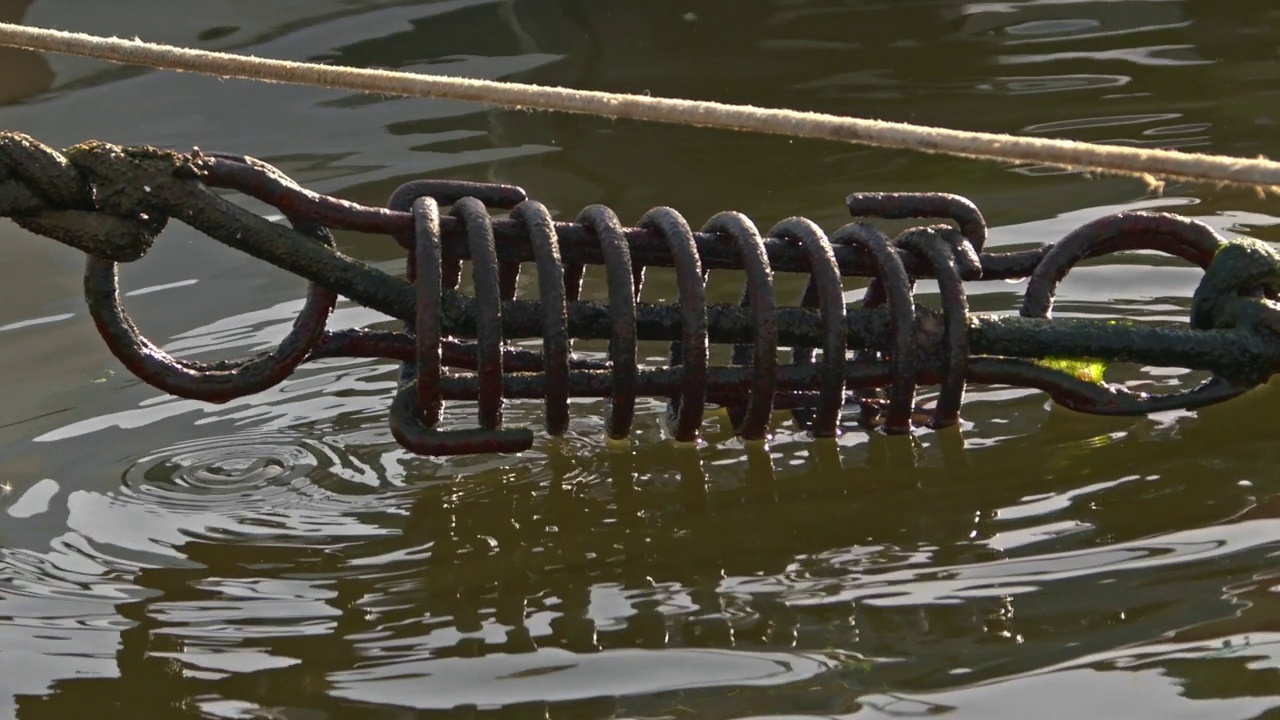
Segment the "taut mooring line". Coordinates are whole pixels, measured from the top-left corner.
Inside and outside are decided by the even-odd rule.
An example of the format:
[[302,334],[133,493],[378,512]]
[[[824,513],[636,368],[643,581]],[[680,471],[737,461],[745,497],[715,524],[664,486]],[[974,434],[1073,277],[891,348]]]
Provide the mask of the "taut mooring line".
[[988,160],[1038,163],[1105,174],[1137,177],[1153,184],[1160,179],[1239,185],[1280,192],[1280,163],[1267,160],[1104,145],[1064,140],[956,130],[810,112],[515,83],[269,59],[10,24],[0,22],[0,45],[68,54],[121,63],[225,77],[314,86],[378,94],[470,101],[512,109],[533,109],[845,142]]

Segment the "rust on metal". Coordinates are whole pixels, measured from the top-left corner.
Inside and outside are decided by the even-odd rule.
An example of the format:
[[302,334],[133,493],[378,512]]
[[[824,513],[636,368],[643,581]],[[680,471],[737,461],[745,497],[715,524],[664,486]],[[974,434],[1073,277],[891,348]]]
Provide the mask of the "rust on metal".
[[[552,436],[567,432],[572,398],[604,398],[606,433],[619,440],[630,433],[639,396],[666,399],[676,440],[695,440],[707,405],[726,406],[736,431],[747,440],[765,439],[774,411],[785,410],[816,437],[830,437],[852,421],[904,434],[920,423],[939,429],[958,423],[967,382],[1041,389],[1067,408],[1095,414],[1134,415],[1222,402],[1267,381],[1280,367],[1280,253],[1258,240],[1225,240],[1204,224],[1171,214],[1127,211],[1087,223],[1056,243],[1013,252],[986,251],[987,227],[979,210],[965,198],[941,193],[854,193],[844,201],[854,221],[828,233],[807,218],[786,218],[762,235],[753,220],[737,212],[718,213],[697,231],[673,208],[655,208],[627,228],[610,208],[595,204],[565,223],[513,185],[435,180],[406,182],[381,209],[313,193],[261,160],[237,155],[88,143],[59,152],[19,133],[0,133],[0,216],[86,253],[85,296],[92,318],[111,352],[135,375],[168,394],[217,403],[260,392],[283,381],[305,362],[334,357],[384,358],[401,362],[400,383],[389,412],[393,437],[413,452],[432,455],[522,451],[534,442],[533,430],[503,426],[505,401],[534,398],[545,403],[545,430]],[[139,332],[120,303],[117,264],[143,258],[171,218],[311,282],[306,301],[287,338],[273,351],[235,360],[200,363],[169,356]],[[1206,270],[1184,325],[1051,317],[1056,287],[1078,262],[1132,249],[1167,253]],[[1070,374],[1041,361],[1052,357],[1183,367],[1208,374],[1199,386],[1151,395]],[[407,253],[404,277],[388,274],[338,252],[332,240],[334,229],[390,235]],[[1029,280],[1018,314],[971,314],[964,284],[1009,279]],[[339,295],[404,322],[403,330],[326,328]],[[737,304],[709,304],[705,290],[709,271],[739,269],[747,276]],[[678,297],[667,305],[639,300],[646,268],[674,268]],[[234,190],[279,208],[291,227],[270,222],[213,192]],[[476,403],[476,427],[441,427],[443,404],[456,400]],[[796,305],[780,304],[774,279],[778,272],[808,276]],[[591,264],[605,268],[607,300],[582,300],[583,271]],[[668,364],[642,367],[637,358],[639,341],[670,342]],[[949,222],[912,227],[892,237],[866,220],[911,218]],[[914,282],[936,279],[942,308],[936,311],[915,303]],[[579,358],[572,349],[575,339],[607,340],[607,359]],[[860,305],[844,302],[844,277],[872,280]],[[524,263],[538,271],[536,298],[519,297],[518,282]],[[920,385],[940,387],[930,411],[916,407]],[[729,364],[711,363],[715,346],[729,347]],[[541,339],[540,351],[510,344],[521,339]],[[464,291],[464,262],[471,270],[470,291]]]

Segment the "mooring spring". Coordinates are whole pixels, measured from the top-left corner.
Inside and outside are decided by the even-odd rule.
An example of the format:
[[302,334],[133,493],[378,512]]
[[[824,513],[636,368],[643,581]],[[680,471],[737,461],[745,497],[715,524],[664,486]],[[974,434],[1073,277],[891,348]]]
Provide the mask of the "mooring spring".
[[[485,450],[511,452],[530,447],[534,438],[529,430],[500,430],[502,397],[501,304],[515,299],[519,263],[499,261],[488,210],[505,210],[529,239],[537,269],[543,340],[542,368],[545,383],[546,431],[554,437],[568,430],[570,351],[566,301],[579,295],[583,265],[564,266],[553,218],[541,203],[518,199],[518,189],[502,185],[460,187],[437,181],[414,181],[398,188],[388,202],[389,209],[414,213],[414,239],[397,238],[409,250],[408,278],[417,284],[415,361],[405,361],[391,417],[395,438],[414,452],[436,455]],[[976,251],[985,240],[986,228],[979,210],[965,199],[946,194],[853,194],[846,201],[854,217],[941,217],[954,220],[962,230],[944,226],[911,229],[892,241],[872,225],[850,224],[830,239],[814,222],[797,216],[778,223],[767,234],[803,246],[811,274],[800,305],[817,309],[823,329],[822,361],[818,388],[792,396],[794,418],[818,437],[835,437],[845,403],[848,344],[841,272],[834,255],[833,244],[865,248],[874,259],[879,273],[867,293],[866,308],[888,302],[894,342],[890,353],[892,382],[884,427],[890,434],[910,431],[916,379],[912,285],[896,249],[923,255],[944,288],[943,310],[949,362],[931,425],[942,428],[958,421],[967,357],[966,329],[967,307],[961,279],[975,279],[982,272]],[[732,362],[747,369],[750,380],[746,402],[728,405],[735,430],[747,440],[765,439],[776,396],[778,345],[772,272],[758,227],[742,213],[718,213],[702,227],[702,233],[725,236],[738,246],[746,279],[739,305],[750,310],[753,345],[734,344]],[[669,363],[681,373],[669,397],[675,440],[694,441],[706,407],[709,352],[705,290],[706,276],[691,227],[677,211],[664,207],[647,212],[636,225],[667,241],[676,275],[681,337],[671,343]],[[449,284],[442,283],[440,203],[453,203],[452,216],[462,221],[472,267],[477,320],[476,367],[480,427],[478,431],[436,430],[440,417],[441,296],[457,290],[460,260],[450,258]],[[600,242],[615,323],[610,338],[610,369],[615,370],[607,432],[616,439],[628,436],[636,400],[635,310],[644,277],[644,265],[633,265],[616,215],[605,206],[584,209],[577,222]],[[795,347],[793,365],[813,363],[813,347]]]
[[[676,440],[695,440],[708,403],[726,407],[736,432],[750,441],[766,438],[773,411],[785,410],[817,437],[837,435],[853,390],[857,421],[904,434],[917,422],[939,428],[957,424],[967,382],[1006,384],[1043,389],[1062,405],[1085,412],[1130,415],[1221,402],[1265,381],[1280,365],[1280,254],[1258,241],[1225,241],[1203,223],[1163,213],[1125,212],[1087,223],[1057,243],[1015,252],[987,253],[985,220],[972,202],[941,193],[854,193],[846,202],[853,221],[828,235],[809,219],[789,217],[762,234],[752,220],[736,211],[716,214],[696,233],[679,213],[667,207],[652,209],[628,229],[607,206],[586,207],[572,223],[559,222],[516,186],[421,179],[398,187],[383,210],[311,193],[268,164],[244,156],[85,144],[60,154],[21,134],[0,132],[0,214],[89,254],[84,288],[91,315],[113,354],[138,377],[169,394],[219,403],[267,389],[288,377],[301,363],[331,356],[385,358],[401,361],[400,383],[389,412],[394,437],[413,452],[435,455],[521,451],[535,440],[532,430],[503,427],[503,402],[514,398],[542,400],[548,434],[562,435],[569,426],[571,397],[603,398],[607,435],[621,439],[630,434],[638,396],[667,398]],[[203,363],[171,357],[140,334],[121,306],[115,268],[144,255],[171,216],[224,243],[311,280],[306,304],[278,349],[249,358]],[[1050,316],[1055,288],[1076,262],[1125,250],[1158,250],[1206,269],[1185,327]],[[1075,376],[1040,360],[1056,358],[1175,365],[1212,374],[1196,388],[1154,395]],[[331,233],[336,228],[392,235],[408,253],[405,281],[338,253]],[[966,300],[966,281],[1030,278],[1019,314],[971,315]],[[339,294],[405,322],[403,330],[326,330],[325,324]],[[707,273],[726,268],[745,272],[743,292],[735,305],[707,304]],[[678,289],[674,304],[640,302],[647,267],[673,267]],[[272,223],[212,193],[212,187],[236,190],[279,208],[293,229]],[[440,428],[443,404],[452,399],[476,402],[477,428]],[[798,306],[779,306],[774,279],[780,271],[808,275]],[[891,238],[863,219],[935,218],[953,223],[912,227]],[[605,267],[608,302],[580,298],[586,265]],[[640,367],[638,341],[670,341],[667,367]],[[915,304],[913,282],[920,277],[937,279],[941,311]],[[529,261],[537,266],[537,302],[516,297],[521,267]],[[860,307],[845,304],[844,276],[872,278]],[[607,360],[576,357],[573,339],[608,340]],[[927,418],[915,407],[916,384],[940,386]],[[711,366],[709,350],[716,343],[732,345],[730,365]],[[541,351],[507,345],[517,338],[541,338]],[[470,265],[473,295],[461,292],[464,262]],[[792,361],[780,364],[778,352],[789,347]]]

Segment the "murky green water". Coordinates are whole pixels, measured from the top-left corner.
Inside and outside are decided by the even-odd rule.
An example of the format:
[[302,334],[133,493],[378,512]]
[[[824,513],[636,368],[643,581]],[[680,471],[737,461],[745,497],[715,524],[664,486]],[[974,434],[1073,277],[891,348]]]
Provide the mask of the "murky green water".
[[[395,717],[413,708],[469,716],[586,718],[791,716],[1012,718],[1280,716],[1280,479],[1272,423],[1280,402],[1269,387],[1205,412],[1103,420],[1050,407],[1042,394],[986,388],[970,392],[963,431],[895,440],[851,432],[836,446],[814,445],[784,423],[768,452],[748,452],[713,420],[702,452],[679,452],[662,443],[658,404],[643,406],[634,453],[607,452],[597,405],[575,406],[574,433],[559,447],[540,442],[525,458],[418,459],[397,448],[384,424],[396,374],[382,362],[323,362],[270,393],[217,407],[163,397],[122,372],[98,339],[79,299],[80,256],[3,222],[0,236],[0,717]],[[274,56],[772,105],[987,130],[1249,155],[1277,153],[1280,10],[1265,0],[950,2],[798,0],[516,0],[130,3],[0,0],[0,19]],[[1163,208],[1195,216],[1224,233],[1280,240],[1276,205],[1245,192],[1172,185],[1158,198],[1138,183],[828,144],[216,80],[0,50],[0,124],[60,147],[91,138],[259,155],[314,189],[377,205],[403,180],[430,175],[515,182],[563,215],[606,201],[628,222],[653,205],[673,205],[694,221],[736,208],[767,224],[800,213],[830,228],[845,222],[842,198],[853,190],[941,190],[970,196],[993,224],[992,246],[1025,246],[1058,238],[1082,222],[1124,208]],[[261,348],[283,336],[302,299],[301,283],[176,226],[148,257],[125,271],[126,303],[144,330],[173,352],[200,359]],[[1058,313],[1184,320],[1199,272],[1151,255],[1074,270],[1060,291]],[[999,283],[969,288],[975,311],[1012,310],[1023,286]],[[347,253],[398,266],[391,240],[343,235]],[[337,325],[376,323],[377,314],[343,304]],[[511,423],[538,425],[535,404],[509,410]],[[736,299],[737,281],[714,286],[715,301]],[[1179,376],[1152,369],[1147,383],[1180,383]]]

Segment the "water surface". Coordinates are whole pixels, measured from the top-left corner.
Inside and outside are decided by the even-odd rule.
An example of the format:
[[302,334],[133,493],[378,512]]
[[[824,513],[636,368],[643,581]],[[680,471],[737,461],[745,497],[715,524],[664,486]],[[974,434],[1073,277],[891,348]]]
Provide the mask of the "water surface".
[[[838,716],[1254,718],[1280,708],[1280,481],[1270,424],[1280,405],[1272,387],[1210,410],[1135,419],[1092,418],[1055,408],[1039,393],[975,387],[960,430],[903,439],[851,431],[836,444],[814,444],[783,421],[769,450],[745,448],[711,417],[701,451],[665,445],[659,402],[643,404],[632,451],[607,450],[597,404],[574,405],[574,429],[563,443],[540,442],[525,457],[417,458],[398,448],[385,427],[396,370],[381,361],[318,362],[273,391],[217,407],[163,396],[124,373],[97,338],[79,295],[81,259],[74,251],[0,223],[0,481],[0,717],[405,717],[407,711],[556,718]],[[1280,11],[1264,0],[1116,0],[1108,2],[521,0],[236,2],[89,4],[65,0],[0,0],[0,19],[277,57],[769,105],[993,131],[1247,155],[1274,154]],[[61,148],[88,139],[255,154],[318,191],[377,205],[403,180],[431,176],[516,182],[563,217],[603,201],[631,223],[651,206],[672,205],[697,224],[718,210],[741,209],[763,226],[799,213],[831,229],[845,222],[842,199],[854,190],[934,190],[965,194],[984,209],[996,248],[1030,247],[1118,209],[1163,209],[1194,216],[1225,235],[1280,240],[1274,202],[1240,191],[1170,184],[1159,194],[1135,181],[804,141],[203,78],[0,50],[0,124]],[[174,224],[147,258],[123,269],[127,307],[147,333],[175,354],[201,359],[253,352],[280,340],[301,304],[304,284]],[[1060,290],[1057,314],[1184,322],[1199,272],[1157,255],[1136,255],[1075,269]],[[343,251],[391,270],[400,266],[391,240],[345,233]],[[1012,311],[1023,285],[994,282],[969,288],[974,311]],[[1158,389],[1189,379],[1165,368],[1128,368],[1132,380]],[[334,317],[336,327],[377,323],[381,316],[347,302]],[[736,299],[738,279],[712,276],[714,302]],[[509,423],[540,425],[538,405],[511,407]],[[670,297],[675,286],[659,273],[648,293]],[[799,295],[802,278],[780,278],[782,296]],[[473,411],[457,406],[449,419],[469,423]]]

